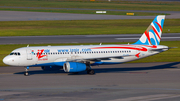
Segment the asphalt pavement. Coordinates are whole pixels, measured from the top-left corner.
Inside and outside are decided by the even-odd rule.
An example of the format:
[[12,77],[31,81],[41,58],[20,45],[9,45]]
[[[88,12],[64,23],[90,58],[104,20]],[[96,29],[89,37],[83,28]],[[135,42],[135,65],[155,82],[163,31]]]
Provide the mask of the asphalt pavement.
[[45,101],[49,100],[54,101],[86,101],[180,101],[180,79],[179,81],[180,74],[180,62],[164,62],[162,63],[137,63],[113,65],[104,65],[91,67],[96,71],[96,75],[89,75],[84,72],[77,74],[64,73],[64,70],[54,71],[44,71],[39,67],[31,67],[29,72],[31,76],[23,76],[24,71],[24,67],[0,67],[0,100],[3,101]]
[[[0,11],[0,21],[31,21],[48,20],[104,20],[121,19],[154,19],[155,16],[135,16],[117,15],[110,15],[92,14],[80,14],[64,13],[60,13],[42,12],[36,12],[18,11]],[[88,9],[70,8],[49,8],[52,9],[64,9],[81,10],[94,10],[95,13],[96,11],[97,10],[117,11],[132,12],[139,12],[160,13],[164,13],[171,14],[166,16],[166,19],[169,19],[180,18],[180,11],[152,11],[134,10],[117,10],[101,9]],[[23,8],[21,7],[12,7],[15,8]],[[39,7],[32,7],[34,8],[38,8]],[[1,7],[5,8],[4,7],[4,6],[0,6]],[[44,8],[39,8],[41,9],[43,9]]]
[[[100,43],[117,42],[135,42],[140,38],[142,34],[119,34],[115,35],[68,35],[50,36],[20,36],[4,37],[0,37],[0,44],[33,44],[52,43]],[[168,33],[166,34],[162,34],[162,38],[161,41],[179,41],[180,39],[180,33]]]

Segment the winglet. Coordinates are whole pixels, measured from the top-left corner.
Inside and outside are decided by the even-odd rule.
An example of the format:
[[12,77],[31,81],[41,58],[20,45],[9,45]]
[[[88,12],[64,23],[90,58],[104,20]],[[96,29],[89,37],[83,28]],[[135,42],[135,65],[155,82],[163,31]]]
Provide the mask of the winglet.
[[165,15],[158,15],[158,17],[157,15],[155,19],[154,19],[146,30],[137,42],[133,44],[146,45],[159,45],[160,43],[161,36],[164,22],[165,18]]

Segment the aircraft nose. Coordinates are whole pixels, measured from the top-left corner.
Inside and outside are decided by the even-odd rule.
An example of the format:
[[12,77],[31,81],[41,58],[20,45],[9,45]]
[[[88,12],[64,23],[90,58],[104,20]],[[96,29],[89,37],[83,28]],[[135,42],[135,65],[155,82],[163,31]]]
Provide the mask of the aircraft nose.
[[4,65],[5,64],[8,64],[8,60],[6,56],[3,60]]
[[13,60],[8,56],[7,56],[3,59],[3,63],[7,65],[10,65],[10,60]]

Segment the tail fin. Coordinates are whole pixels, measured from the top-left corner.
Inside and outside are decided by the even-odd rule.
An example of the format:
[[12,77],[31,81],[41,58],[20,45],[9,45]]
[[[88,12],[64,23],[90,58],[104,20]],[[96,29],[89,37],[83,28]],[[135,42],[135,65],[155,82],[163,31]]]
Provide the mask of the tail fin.
[[146,30],[137,42],[133,44],[146,45],[159,45],[161,37],[162,31],[163,26],[165,18],[165,15],[158,15],[158,17],[157,15],[155,19],[154,19]]

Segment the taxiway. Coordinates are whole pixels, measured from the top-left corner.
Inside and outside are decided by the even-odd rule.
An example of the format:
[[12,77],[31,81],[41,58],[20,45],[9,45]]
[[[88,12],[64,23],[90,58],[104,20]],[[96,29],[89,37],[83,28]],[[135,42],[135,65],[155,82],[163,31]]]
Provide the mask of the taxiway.
[[180,97],[180,79],[179,81],[180,73],[180,62],[164,62],[162,63],[137,63],[113,65],[107,65],[97,66],[93,67],[96,73],[95,75],[89,75],[84,72],[77,74],[72,74],[64,73],[63,70],[55,71],[49,71],[47,72],[43,71],[38,67],[32,67],[29,72],[31,76],[23,76],[24,71],[24,67],[0,67],[1,71],[0,72],[0,100],[3,101],[36,101],[47,100],[56,101],[63,100],[72,101],[70,100],[77,101],[137,101],[179,101]]
[[[49,43],[47,44],[54,43],[96,43],[119,42],[135,42],[140,38],[142,34],[119,34],[115,35],[68,35],[50,36],[20,36],[4,37],[0,37],[0,44],[36,44]],[[180,33],[168,33],[166,34],[162,34],[162,38],[161,41],[179,41],[180,39]]]

